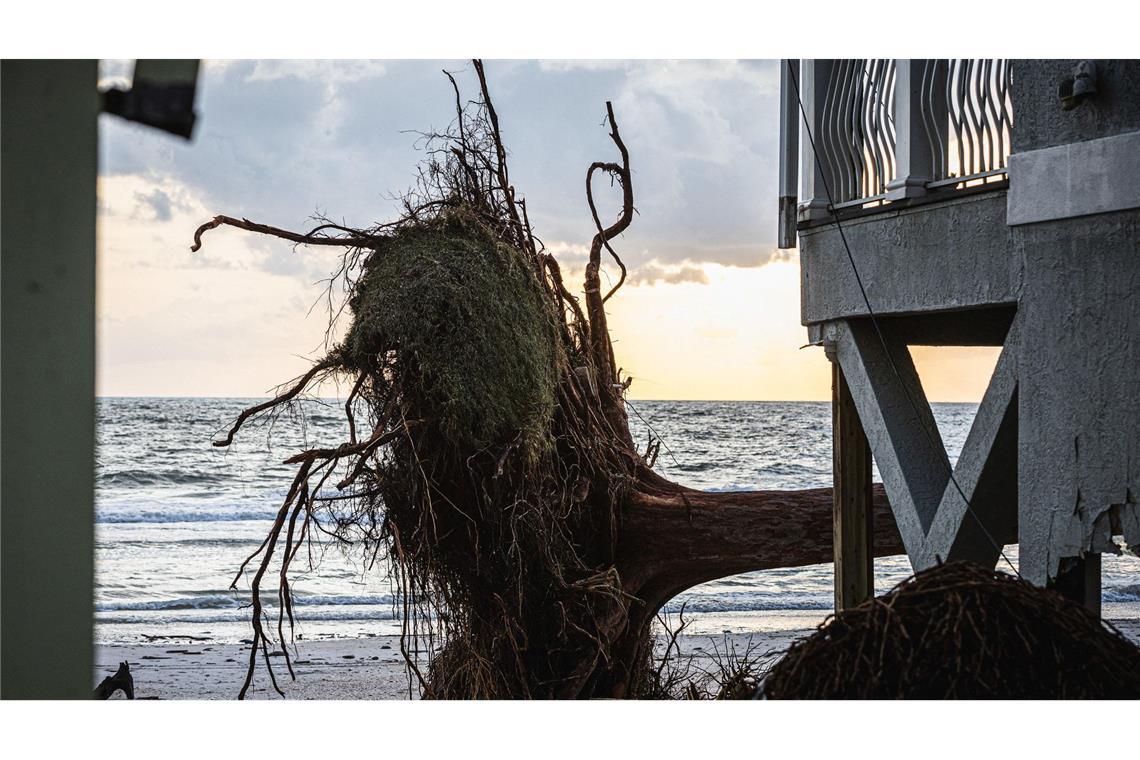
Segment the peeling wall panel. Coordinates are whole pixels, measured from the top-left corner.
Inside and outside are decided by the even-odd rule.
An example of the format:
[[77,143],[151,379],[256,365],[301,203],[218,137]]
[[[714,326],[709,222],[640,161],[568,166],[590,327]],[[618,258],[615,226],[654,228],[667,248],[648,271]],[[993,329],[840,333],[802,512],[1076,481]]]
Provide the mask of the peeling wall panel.
[[1060,559],[1105,547],[1110,538],[1108,510],[1118,504],[1123,522],[1131,526],[1137,522],[1135,496],[1140,490],[1140,362],[1136,347],[1140,326],[1140,255],[1137,244],[1140,210],[1028,226],[1020,228],[1027,267],[1022,305],[1024,316],[1021,368],[1019,479],[1022,484],[1019,509],[1022,573],[1038,584],[1055,575]]

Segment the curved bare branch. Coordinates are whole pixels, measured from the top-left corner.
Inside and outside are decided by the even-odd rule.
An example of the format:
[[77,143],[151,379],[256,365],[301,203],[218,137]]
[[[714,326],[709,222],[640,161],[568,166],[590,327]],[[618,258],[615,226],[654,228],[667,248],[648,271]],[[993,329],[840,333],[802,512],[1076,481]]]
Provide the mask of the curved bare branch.
[[[592,242],[590,253],[590,262],[595,268],[600,266],[600,255],[603,247],[608,251],[622,271],[619,280],[601,300],[604,304],[623,285],[627,275],[627,268],[611,246],[609,241],[626,230],[632,222],[634,212],[632,179],[629,164],[629,154],[620,134],[611,102],[606,101],[607,118],[611,128],[611,138],[618,148],[622,158],[621,165],[610,162],[595,162],[588,168],[586,182],[587,201],[597,230]],[[603,228],[593,197],[592,188],[592,181],[594,173],[599,170],[608,173],[621,184],[623,191],[622,211],[617,221],[608,228]]]
[[[201,247],[201,237],[204,232],[223,226],[229,226],[244,230],[281,238],[298,244],[349,247],[367,247],[375,241],[372,237],[346,227],[329,223],[323,224],[306,233],[298,233],[267,225],[223,215],[219,215],[199,227],[194,234],[194,243],[189,250],[196,253]],[[334,229],[348,233],[342,236],[327,236],[320,233],[327,229]]]
[[248,419],[272,408],[292,400],[304,390],[318,374],[331,369],[337,365],[337,361],[330,356],[313,365],[292,387],[272,399],[244,410],[233,424],[225,438],[211,442],[214,447],[225,447],[231,444],[235,435]]

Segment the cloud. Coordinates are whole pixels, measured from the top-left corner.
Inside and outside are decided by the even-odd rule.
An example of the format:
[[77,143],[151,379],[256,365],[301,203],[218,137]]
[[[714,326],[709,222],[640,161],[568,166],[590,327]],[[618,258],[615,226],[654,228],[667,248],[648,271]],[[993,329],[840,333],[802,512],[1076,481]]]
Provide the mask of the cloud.
[[568,261],[576,262],[583,266],[589,254],[589,246],[583,243],[574,243],[560,240],[545,243],[545,251],[550,254],[554,255],[561,263]]
[[709,278],[706,272],[699,266],[687,263],[677,266],[663,265],[655,260],[641,265],[629,273],[627,282],[633,286],[646,285],[652,286],[659,283],[670,284],[692,283],[705,285],[709,283]]
[[360,81],[382,76],[387,72],[387,66],[383,61],[367,60],[260,60],[254,62],[254,66],[248,77],[248,81],[268,81],[285,78],[310,79],[319,79],[328,84],[335,84]]
[[171,268],[260,271],[266,274],[294,278],[305,288],[327,275],[334,265],[338,251],[295,247],[288,242],[226,228],[208,232],[203,238],[204,246],[196,254],[189,251],[194,230],[211,215],[202,196],[192,188],[169,178],[159,180],[138,174],[99,178],[97,191],[101,258],[120,272],[128,268],[157,270]]
[[[653,251],[627,252],[618,250],[628,270],[627,282],[634,286],[688,283],[707,284],[711,282],[707,269],[709,265],[733,269],[749,269],[792,260],[795,250],[781,250],[774,246],[738,245],[715,246],[694,251],[692,245],[661,245]],[[588,245],[563,241],[546,242],[546,252],[554,255],[558,262],[565,282],[571,289],[581,283],[589,251]],[[603,280],[610,285],[616,283],[619,270],[608,253],[604,253],[602,263]]]
[[686,242],[672,243],[664,243],[653,248],[653,258],[661,261],[674,262],[686,261],[717,264],[740,268],[749,268],[760,267],[772,263],[790,260],[791,251],[782,250],[773,245],[761,245],[751,241],[743,243],[718,243],[694,244]]
[[635,62],[618,59],[604,60],[600,59],[588,60],[539,60],[538,65],[540,70],[546,72],[600,71],[626,70]]
[[[631,158],[638,215],[629,231],[613,243],[631,269],[648,264],[716,263],[733,266],[759,266],[773,260],[776,212],[776,63],[771,61],[487,61],[487,69],[511,159],[512,176],[541,238],[585,247],[594,233],[583,187],[586,167],[594,160],[614,160],[616,151],[603,124],[605,101],[613,101]],[[319,210],[351,225],[366,226],[399,213],[393,198],[410,185],[419,159],[415,130],[442,129],[453,119],[453,91],[440,69],[455,70],[465,97],[475,95],[477,85],[469,63],[461,61],[205,61],[199,83],[199,130],[191,143],[116,119],[103,117],[102,175],[143,177],[156,186],[185,187],[208,216],[223,213],[299,229]],[[611,219],[621,206],[618,190],[598,181],[596,189],[601,219]],[[276,253],[258,260],[269,272],[298,274],[292,254]],[[129,62],[109,62],[101,72],[106,79],[129,74]],[[146,212],[160,222],[168,216],[161,197],[151,196]]]
[[148,206],[153,213],[153,219],[162,222],[170,221],[172,217],[172,202],[169,196],[159,188],[154,188],[151,192],[147,193],[139,192],[135,192],[135,198],[139,203]]
[[[616,242],[631,265],[652,257],[676,263],[686,259],[734,265],[759,265],[771,259],[756,249],[775,242],[778,70],[774,61],[671,61],[577,62],[541,62],[534,71],[522,67],[511,70],[511,91],[529,94],[529,101],[499,105],[500,114],[523,112],[531,129],[509,135],[520,187],[529,194],[532,217],[547,237],[588,241],[593,228],[584,199],[583,179],[586,167],[594,160],[613,160],[617,153],[603,125],[604,102],[611,99],[630,155],[638,217],[628,232]],[[619,190],[599,181],[595,187],[601,219],[610,220],[620,207]]]
[[[455,71],[464,97],[475,97],[478,86],[468,61],[310,62],[204,61],[197,93],[198,128],[192,143],[109,116],[100,120],[99,243],[99,392],[190,394],[258,393],[305,368],[297,354],[321,347],[326,325],[323,303],[311,311],[341,251],[306,248],[232,229],[214,229],[196,255],[187,251],[194,231],[203,221],[222,213],[300,230],[318,212],[357,227],[392,218],[399,208],[391,197],[409,186],[419,160],[416,130],[442,130],[454,119],[454,93],[440,69]],[[789,266],[765,266],[790,256],[775,250],[778,68],[773,61],[487,61],[486,67],[510,157],[512,183],[526,199],[537,233],[561,264],[567,287],[579,294],[594,227],[585,199],[585,171],[592,161],[618,158],[604,123],[606,101],[612,101],[631,157],[637,214],[632,226],[612,244],[629,268],[628,287],[608,305],[624,363],[640,376],[661,378],[653,393],[680,397],[731,396],[762,382],[739,356],[757,341],[776,346],[802,344],[795,303],[799,273]],[[617,217],[621,191],[599,180],[595,189],[602,221]],[[101,81],[129,82],[130,60],[101,64]],[[670,361],[679,349],[700,357],[690,372]],[[606,257],[602,283],[616,284],[618,268]],[[770,382],[790,382],[784,354]]]

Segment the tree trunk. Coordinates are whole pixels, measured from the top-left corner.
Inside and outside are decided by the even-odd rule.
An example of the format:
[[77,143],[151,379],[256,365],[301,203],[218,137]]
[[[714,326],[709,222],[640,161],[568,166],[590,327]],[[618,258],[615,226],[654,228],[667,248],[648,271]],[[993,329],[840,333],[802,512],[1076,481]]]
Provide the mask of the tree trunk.
[[[632,492],[625,505],[617,548],[617,566],[624,588],[634,599],[627,618],[615,621],[615,654],[609,666],[595,672],[581,695],[619,697],[626,695],[647,647],[651,647],[650,627],[660,609],[676,595],[698,584],[739,573],[832,562],[833,558],[832,535],[832,489],[826,488],[792,491],[706,492],[680,487],[652,474],[644,478],[644,488]],[[906,553],[881,484],[874,487],[875,526],[874,551],[876,557]]]
[[[619,571],[627,588],[642,591],[638,595],[650,606],[660,598],[662,603],[686,588],[737,573],[832,562],[832,491],[828,488],[788,491],[732,492],[703,492],[679,488],[674,494],[634,492],[626,504],[618,542]],[[906,553],[881,485],[875,487],[875,556]],[[661,589],[660,593],[645,595],[648,589]]]

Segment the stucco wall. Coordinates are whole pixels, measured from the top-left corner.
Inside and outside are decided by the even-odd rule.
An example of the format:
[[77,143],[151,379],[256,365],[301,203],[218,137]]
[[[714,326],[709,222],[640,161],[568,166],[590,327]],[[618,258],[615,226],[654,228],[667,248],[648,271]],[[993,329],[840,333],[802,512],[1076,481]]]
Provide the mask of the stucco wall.
[[[1006,223],[1006,192],[999,190],[943,202],[890,211],[842,223],[843,229],[873,309],[882,315],[982,307],[1016,302],[1020,291],[1021,260]],[[832,224],[800,231],[801,293],[801,319],[807,324],[868,314],[837,228]]]
[[1012,73],[1013,79],[1012,95],[1015,125],[1012,135],[1013,151],[1020,152],[1140,130],[1140,60],[1096,60],[1098,93],[1071,111],[1062,111],[1058,87],[1062,79],[1071,76],[1078,61],[1073,59],[1015,61]]
[[1022,573],[1037,583],[1056,572],[1059,558],[1107,548],[1110,537],[1109,509],[1119,504],[1129,545],[1140,546],[1140,516],[1136,502],[1140,492],[1140,347],[1140,253],[1137,242],[1140,231],[1140,210],[1017,227],[1027,260],[1022,303],[1023,322],[1020,381],[1019,519]]
[[[1140,241],[1140,210],[1134,209],[1011,227],[1013,244],[1024,259],[1022,299],[1023,329],[1020,365],[1019,512],[1022,574],[1040,584],[1056,573],[1061,558],[1111,549],[1112,511],[1130,546],[1140,546],[1140,392]],[[1074,143],[1082,143],[1140,130],[1140,61],[1097,60],[1097,93],[1070,111],[1062,110],[1058,92],[1059,82],[1074,71],[1077,60],[1017,61],[1014,70],[1014,154]],[[1123,197],[1140,177],[1119,177],[1120,188],[1107,187],[1115,174],[1094,171],[1087,161],[1073,169],[1088,173],[1097,193]],[[1044,208],[1051,189],[1041,179],[1010,171],[1011,194],[1041,195]]]

